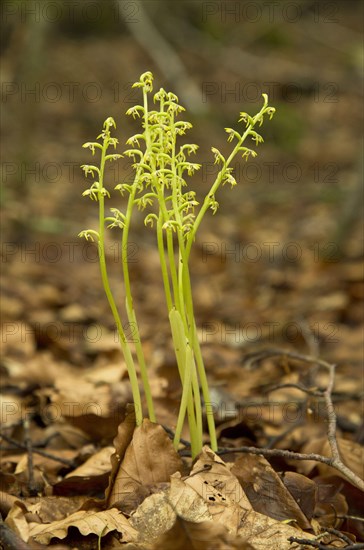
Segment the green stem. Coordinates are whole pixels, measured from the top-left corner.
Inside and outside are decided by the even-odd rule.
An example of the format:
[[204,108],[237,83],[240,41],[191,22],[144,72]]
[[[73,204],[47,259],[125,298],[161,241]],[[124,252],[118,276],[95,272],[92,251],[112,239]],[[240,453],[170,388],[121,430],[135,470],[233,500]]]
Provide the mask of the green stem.
[[[207,378],[203,360],[199,344],[195,322],[191,284],[190,279],[189,269],[184,246],[182,246],[183,270],[182,276],[183,288],[183,293],[185,300],[188,324],[188,328],[189,340],[193,349],[197,365],[197,370],[205,403],[208,426],[209,431],[211,448],[215,451],[217,450],[217,441],[215,425]],[[199,399],[199,418],[202,418],[202,413]]]
[[[176,269],[174,255],[169,249],[169,256],[170,268],[174,282],[173,286],[176,306],[182,322],[180,330],[184,332],[186,351],[184,358],[184,376],[181,378],[183,390],[178,419],[182,423],[187,408],[188,417],[190,428],[191,444],[194,443],[197,452],[201,451],[203,434],[201,400],[198,380],[193,352],[193,344],[191,338],[192,332],[190,331],[191,317],[189,314],[190,306],[189,302],[190,296],[186,295],[184,281],[186,267],[188,273],[188,267],[186,264],[184,239],[183,230],[183,221],[179,207],[179,199],[182,193],[181,184],[178,176],[176,164],[176,134],[173,113],[170,117],[170,124],[172,139],[170,156],[171,158],[171,170],[174,175],[174,179],[171,184],[172,188],[172,199],[173,217],[177,224],[178,256],[178,269]],[[180,431],[176,429],[175,446],[179,441]],[[195,414],[190,414],[193,409]],[[194,457],[194,450],[191,451]]]
[[163,223],[163,219],[159,215],[157,225],[157,242],[158,248],[161,267],[162,277],[166,299],[167,304],[167,308],[170,313],[173,307],[173,301],[171,291],[167,264],[165,254],[163,234],[163,230],[162,227]]
[[128,240],[132,214],[137,186],[140,175],[138,169],[129,197],[126,210],[123,232],[122,233],[122,250],[121,252],[123,273],[126,297],[126,308],[128,319],[135,331],[136,339],[135,344],[135,348],[140,369],[142,381],[146,398],[149,417],[152,422],[156,422],[154,407],[147,371],[140,335],[139,329],[133,303],[130,281],[128,258]]
[[202,439],[198,436],[198,432],[196,428],[197,424],[197,420],[192,393],[191,381],[195,368],[192,351],[186,338],[183,322],[180,313],[173,307],[169,314],[170,323],[174,348],[176,355],[177,363],[182,384],[182,394],[177,422],[174,440],[174,445],[177,450],[179,445],[184,420],[187,413],[189,423],[192,455],[196,456],[200,450],[202,445]]
[[[242,112],[240,120],[246,122],[247,126],[243,135],[227,127],[229,140],[237,138],[238,142],[226,160],[217,150],[216,161],[223,161],[222,166],[196,216],[189,211],[195,207],[194,192],[183,193],[183,187],[186,183],[183,177],[184,171],[193,172],[195,165],[187,162],[184,152],[186,147],[189,154],[197,148],[193,145],[184,145],[176,155],[177,136],[183,134],[190,125],[185,122],[175,122],[175,117],[183,110],[174,94],[166,93],[162,88],[153,98],[159,102],[159,111],[148,111],[148,95],[152,90],[153,75],[149,72],[142,74],[139,82],[133,86],[143,87],[143,106],[139,105],[129,110],[133,117],[143,115],[143,134],[137,134],[128,140],[134,148],[129,154],[134,158],[136,173],[133,185],[120,184],[120,190],[127,189],[129,194],[125,215],[118,211],[115,218],[105,218],[105,196],[109,194],[103,186],[105,164],[107,160],[114,160],[121,155],[105,155],[109,146],[116,146],[119,140],[110,137],[110,127],[116,125],[111,116],[104,122],[103,143],[86,143],[83,147],[89,147],[94,155],[96,148],[101,150],[100,168],[88,165],[83,166],[86,176],[97,171],[99,178],[84,194],[99,200],[99,232],[89,230],[81,232],[88,238],[98,235],[99,260],[103,286],[115,321],[130,380],[136,412],[137,425],[141,424],[143,415],[137,374],[130,346],[126,338],[108,278],[105,250],[105,222],[112,219],[112,226],[118,225],[123,228],[121,243],[122,268],[125,287],[125,306],[128,319],[134,328],[136,336],[135,347],[147,403],[149,418],[155,422],[155,413],[140,334],[132,299],[128,255],[128,246],[132,215],[135,203],[143,207],[156,198],[158,203],[158,214],[151,213],[146,219],[147,223],[157,219],[156,229],[158,249],[174,348],[182,387],[182,393],[176,428],[174,443],[176,450],[179,445],[184,423],[187,415],[190,433],[192,455],[196,456],[203,446],[203,424],[201,400],[201,389],[205,404],[210,443],[213,450],[217,450],[217,441],[212,404],[195,321],[189,265],[191,250],[198,229],[207,210],[211,207],[215,208],[215,195],[221,185],[227,182],[236,183],[232,175],[231,163],[239,151],[244,151],[244,156],[255,152],[241,145],[249,135],[258,143],[263,138],[253,130],[258,121],[261,125],[266,112],[271,117],[275,110],[268,106],[268,96],[263,94],[264,106],[253,118]],[[144,191],[144,185],[151,188],[140,201],[136,198],[139,191]],[[144,153],[135,146],[139,139],[145,139],[145,149]],[[140,161],[135,161],[137,154]]]
[[197,369],[200,380],[202,391],[203,396],[205,404],[206,416],[208,428],[210,439],[210,445],[212,450],[216,452],[218,448],[215,424],[213,404],[212,405],[210,394],[207,378],[202,355],[198,338],[197,333],[196,325],[194,323],[194,327],[193,348],[195,357],[197,365]]
[[100,169],[98,200],[99,204],[99,239],[98,243],[99,259],[103,287],[115,321],[119,337],[122,350],[126,363],[132,391],[136,417],[136,425],[141,425],[143,417],[142,410],[141,400],[136,371],[132,355],[126,339],[119,314],[110,286],[107,270],[105,250],[105,210],[103,190],[103,185],[105,161],[106,152],[108,145],[107,139],[105,139],[102,150]]
[[[222,182],[227,169],[239,151],[242,144],[248,136],[254,126],[255,122],[253,124],[249,124],[247,128],[241,137],[231,153],[217,176],[215,181],[206,196],[197,216],[194,221],[193,226],[187,238],[186,250],[187,258],[190,256],[191,248],[195,238],[196,233],[206,212],[210,206],[211,197],[216,193]],[[257,120],[263,109],[253,119],[253,121]]]

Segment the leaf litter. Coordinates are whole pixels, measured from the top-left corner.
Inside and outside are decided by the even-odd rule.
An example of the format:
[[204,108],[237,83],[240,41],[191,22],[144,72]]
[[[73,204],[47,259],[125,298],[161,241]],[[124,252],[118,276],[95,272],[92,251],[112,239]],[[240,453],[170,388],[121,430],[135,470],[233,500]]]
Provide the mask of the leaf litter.
[[[326,387],[328,373],[284,354],[284,350],[311,350],[337,365],[332,396],[337,416],[338,446],[343,463],[363,480],[362,362],[363,358],[363,261],[360,257],[361,235],[356,229],[346,243],[346,256],[337,262],[314,257],[328,247],[330,229],[340,216],[341,202],[316,200],[318,185],[307,180],[298,189],[277,180],[271,185],[244,186],[239,197],[222,207],[219,229],[207,219],[192,259],[201,342],[214,391],[221,455],[216,455],[207,446],[192,464],[187,441],[176,454],[164,428],[146,423],[138,432],[125,406],[131,401],[126,368],[115,341],[114,328],[99,288],[98,266],[81,258],[79,244],[71,240],[79,227],[69,220],[70,235],[31,234],[41,247],[52,241],[65,256],[64,239],[75,245],[76,261],[50,265],[44,261],[24,260],[16,253],[4,265],[2,308],[6,322],[1,324],[2,430],[0,511],[6,523],[1,524],[1,538],[11,541],[14,533],[30,548],[97,549],[117,548],[154,550],[192,548],[196,550],[291,548],[357,548],[364,539],[363,494],[340,470],[318,460],[302,461],[289,455],[249,454],[249,449],[308,453],[330,457],[332,452],[327,439],[328,420],[322,395],[302,394],[299,386],[318,392]],[[159,280],[155,251],[146,239],[142,253],[148,256],[148,270],[136,261],[131,272],[137,281],[136,302],[142,315],[148,361],[160,424],[173,431],[180,392],[171,348],[165,338],[166,321],[160,312],[161,292],[150,293]],[[340,101],[333,105],[301,99],[309,124],[326,126],[329,138],[323,151],[320,131],[301,142],[299,161],[303,167],[335,160],[337,168],[345,168],[344,186],[351,191],[353,143],[360,98],[348,89],[348,74],[345,70]],[[48,185],[43,202],[39,192],[20,200],[22,218],[32,217],[39,208],[50,217],[67,217],[64,205],[72,204],[71,214],[87,217],[75,188]],[[292,263],[279,254],[254,262],[236,261],[221,250],[243,251],[249,243],[289,242],[295,238],[300,245],[303,257]],[[65,145],[58,145],[62,158],[68,158],[70,146],[77,150],[81,129],[72,121],[74,131]],[[279,357],[257,357],[254,353],[271,347],[272,342],[283,350]],[[277,148],[266,154],[283,166],[293,158]],[[97,65],[99,48],[86,40],[79,53],[87,58],[92,47]],[[67,70],[62,46],[55,44],[58,70]],[[12,243],[14,226],[11,215],[5,226],[5,239]],[[101,116],[102,104],[91,104],[90,120]],[[44,142],[44,157],[53,158],[47,147],[55,147],[52,136]],[[214,243],[214,251],[201,262],[205,243]],[[119,266],[111,266],[112,283],[118,288]],[[353,124],[349,134],[337,125],[348,118]],[[300,329],[302,317],[311,328],[311,336]],[[105,78],[111,59],[97,69]],[[10,148],[15,146],[16,133],[8,132]],[[259,335],[249,333],[249,326],[261,328]],[[58,103],[59,112],[73,106]],[[95,326],[101,330],[100,338],[94,338]],[[59,77],[64,81],[71,80],[71,73]],[[221,80],[227,77],[222,66]],[[71,122],[63,113],[66,126]]]

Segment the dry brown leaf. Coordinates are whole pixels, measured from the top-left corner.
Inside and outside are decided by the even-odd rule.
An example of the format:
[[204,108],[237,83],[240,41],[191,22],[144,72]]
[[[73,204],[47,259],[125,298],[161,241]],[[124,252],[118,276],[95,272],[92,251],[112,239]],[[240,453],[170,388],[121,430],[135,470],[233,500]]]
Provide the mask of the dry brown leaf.
[[190,476],[184,481],[188,486],[195,490],[197,494],[201,496],[208,505],[208,509],[215,522],[222,523],[231,533],[236,534],[240,521],[242,511],[251,510],[251,505],[237,479],[230,471],[226,465],[212,450],[205,446],[194,466]]
[[87,370],[84,375],[86,380],[91,382],[95,384],[103,383],[107,383],[112,385],[117,383],[122,380],[124,376],[127,372],[127,367],[122,365],[120,361],[111,363],[109,359],[106,364],[95,365]]
[[[314,536],[309,533],[299,530],[285,523],[277,521],[265,515],[259,513],[252,510],[246,513],[243,519],[242,525],[238,531],[238,535],[251,544],[254,550],[267,550],[267,548],[272,548],[282,550],[289,550],[292,548],[291,544],[288,540],[289,537],[299,537],[313,540]],[[303,546],[300,550],[304,550],[307,546]]]
[[124,542],[129,542],[136,539],[137,533],[126,518],[117,509],[111,509],[99,512],[79,511],[62,520],[43,525],[35,523],[29,524],[29,536],[42,544],[49,544],[52,538],[64,539],[67,535],[69,527],[76,527],[82,535],[86,536],[90,534],[94,534],[101,537],[104,536],[112,531],[116,531],[121,534]]
[[122,503],[125,498],[136,490],[139,485],[146,485],[169,481],[170,476],[177,471],[181,471],[182,467],[182,462],[175,450],[172,443],[164,429],[160,425],[152,423],[148,419],[144,419],[142,425],[135,428],[132,439],[125,452],[123,459],[120,463],[108,501],[110,507],[117,503]]
[[12,322],[5,322],[0,324],[0,352],[2,357],[12,356],[20,359],[29,358],[35,353],[36,345],[33,328],[28,323],[17,321]]
[[259,512],[277,520],[295,520],[302,529],[310,529],[311,525],[299,506],[280,478],[265,458],[261,456],[247,454],[242,456],[236,461],[231,470],[233,474],[237,477],[255,511]]
[[75,477],[65,478],[53,485],[53,494],[60,496],[71,496],[82,495],[85,497],[100,497],[104,492],[107,485],[108,477],[108,473],[103,474],[103,475],[87,477]]
[[60,308],[59,314],[59,318],[63,321],[71,323],[73,322],[75,323],[85,321],[87,318],[87,310],[78,303],[72,303],[64,307]]
[[[18,497],[26,495],[29,490],[29,484],[28,480],[24,479],[24,476],[16,476],[0,469],[0,486],[4,492],[6,492],[9,496],[12,495],[17,499]],[[0,510],[4,518],[10,509],[7,505],[7,501],[3,500],[4,501],[0,501]],[[5,462],[5,469],[11,465]]]
[[[95,355],[100,352],[109,352],[115,350],[120,353],[120,344],[116,335],[115,331],[110,331],[104,326],[101,325],[97,327],[98,337],[91,341],[90,339],[85,343],[85,347],[88,353],[95,354]],[[126,367],[125,362],[122,366],[124,372],[126,372]]]
[[107,485],[110,469],[111,471],[110,457],[113,451],[113,447],[109,446],[102,449],[91,456],[82,465],[70,472],[62,479],[53,485],[54,494],[59,495],[74,495],[78,494],[87,495],[93,495],[97,496],[104,491]]
[[208,506],[198,494],[181,479],[180,472],[171,476],[171,484],[158,492],[146,497],[142,503],[130,517],[130,523],[140,532],[140,541],[145,542],[152,541],[173,527],[177,517],[181,515],[181,519],[195,523],[200,523],[203,521],[211,521],[212,517],[208,510]]
[[[61,442],[65,446],[67,445],[73,449],[79,449],[86,445],[90,443],[91,438],[81,429],[63,421],[53,423],[49,430],[47,435],[51,436],[53,434],[57,435],[60,441],[60,443],[56,446],[60,446]],[[58,448],[57,451],[58,454]]]
[[43,351],[37,350],[35,354],[18,360],[12,356],[8,358],[4,357],[5,366],[9,376],[14,381],[28,381],[31,383],[36,383],[42,386],[54,384],[54,382],[60,377],[60,371],[65,375],[69,376],[72,370],[67,363],[55,359],[53,355],[50,351],[46,350]]
[[[216,379],[223,382],[228,393],[234,398],[237,403],[243,398],[251,399],[251,396],[257,391],[259,392],[261,387],[271,382],[272,383],[281,376],[281,370],[277,364],[267,361],[260,365],[260,369],[253,369],[249,370],[249,376],[242,376],[242,371],[241,358],[239,354],[239,359],[236,360],[235,364],[229,364],[228,370],[224,369],[217,369],[215,375]],[[231,419],[231,409],[226,411]],[[239,413],[241,419],[241,413]]]
[[29,514],[39,517],[39,522],[43,524],[61,520],[80,509],[86,497],[82,496],[69,497],[55,496],[45,496],[41,498],[35,497],[26,499],[24,502],[29,513],[26,517],[29,523]]
[[[46,472],[49,477],[57,476],[60,470],[65,468],[65,465],[53,459],[34,453],[33,456],[33,466],[37,468],[39,471]],[[28,472],[28,454],[23,454],[21,455],[4,457],[4,461],[7,459],[16,460],[17,465],[15,472],[16,473]],[[58,449],[50,451],[55,457],[71,461],[79,454],[76,451],[68,449]]]
[[106,383],[99,385],[85,379],[85,377],[72,373],[68,376],[63,376],[58,378],[55,382],[55,388],[57,392],[53,394],[52,401],[63,416],[69,418],[91,414],[95,414],[104,418],[109,416],[111,412],[110,410],[111,390],[110,385]]
[[98,441],[112,438],[115,434],[121,418],[123,418],[126,404],[132,400],[129,382],[125,381],[111,383],[108,381],[98,382],[99,374],[94,378],[88,379],[88,375],[75,370],[63,376],[54,381],[55,389],[49,396],[57,415],[65,418],[67,422],[82,430]]
[[171,478],[171,484],[158,492],[146,497],[134,513],[130,516],[130,523],[140,532],[140,541],[145,542],[152,541],[172,527],[179,514],[183,519],[195,523],[200,523],[203,521],[211,521],[212,518],[208,510],[208,506],[200,496],[182,480],[180,474],[176,472]]
[[208,506],[201,496],[198,495],[195,490],[188,486],[181,478],[181,474],[177,473],[171,476],[171,483],[168,495],[168,500],[174,511],[179,517],[187,521],[190,521],[195,523],[199,523],[203,521],[211,521],[212,517],[208,510]]
[[66,478],[75,477],[83,478],[86,477],[93,477],[102,475],[111,470],[111,466],[110,459],[115,449],[111,446],[103,448],[92,456],[87,460],[80,466],[65,476]]
[[252,546],[239,537],[231,537],[223,525],[214,523],[211,521],[207,521],[196,523],[187,521],[178,517],[173,526],[157,540],[153,546],[153,550],[184,550],[188,549],[199,550],[254,550]]
[[[341,458],[344,464],[348,467],[359,477],[364,480],[364,447],[356,442],[347,439],[337,438]],[[323,474],[328,474],[332,473],[332,469],[321,462],[318,466],[319,471]],[[329,443],[327,440],[323,446],[322,453],[325,456],[330,456],[331,454]],[[338,472],[337,472],[338,476],[346,478]]]
[[108,506],[110,505],[110,498],[114,485],[115,480],[119,470],[120,465],[124,458],[127,449],[132,439],[136,424],[134,407],[127,406],[126,411],[126,416],[123,422],[119,424],[116,437],[114,438],[113,443],[115,450],[114,454],[111,457],[111,470],[108,487],[105,492],[105,496]]
[[[42,491],[45,486],[50,483],[56,483],[59,473],[59,471],[65,467],[62,463],[44,456],[34,453],[32,458],[33,470],[33,483],[35,482],[38,491]],[[23,494],[28,494],[25,486],[28,485],[29,479],[29,458],[27,454],[4,457],[2,461],[2,468],[8,462],[16,462],[16,467],[13,473],[16,479],[23,487]],[[71,450],[57,449],[53,454],[59,458],[63,458],[67,460],[72,460],[75,456],[75,452]]]
[[166,483],[161,483],[154,485],[139,485],[135,490],[124,497],[122,502],[115,503],[115,507],[117,507],[125,516],[130,517],[134,513],[147,497],[161,490],[165,490]]
[[[353,441],[340,438],[337,439],[339,450],[342,462],[358,476],[362,479],[364,479],[364,447]],[[323,437],[312,440],[303,447],[302,452],[305,453],[316,453],[327,457],[331,457],[331,451],[329,443],[326,437]],[[339,471],[323,463],[317,463],[313,461],[306,461],[305,464],[300,465],[300,471],[308,474],[315,467],[317,467],[321,475],[337,475],[347,480],[346,476]]]
[[18,397],[19,396],[8,394],[4,395],[0,394],[0,422],[3,429],[10,426],[14,425],[19,421],[23,419],[28,409],[23,400]]
[[305,476],[296,472],[286,471],[282,476],[282,480],[285,486],[294,498],[305,515],[309,520],[313,517],[317,496],[317,488],[315,482]]
[[5,522],[16,534],[20,536],[23,541],[28,541],[29,537],[29,525],[27,521],[25,516],[27,509],[25,505],[18,499],[13,505],[8,514],[6,518]]
[[79,416],[65,418],[66,421],[84,432],[88,436],[90,440],[98,444],[104,442],[108,445],[116,433],[119,424],[124,415],[122,410],[119,409],[119,411],[115,410],[110,416],[106,417],[99,416],[98,414],[87,414]]
[[[326,476],[322,477],[315,477],[314,482],[317,487],[317,498],[314,510],[314,516],[321,531],[326,528],[330,527],[338,528],[343,522],[342,518],[348,513],[349,507],[345,495],[340,492],[344,489],[345,483],[341,482],[340,478],[335,476]],[[356,491],[360,494],[359,490]]]
[[132,515],[129,520],[131,525],[139,532],[139,540],[143,542],[151,542],[172,527],[176,519],[176,515],[170,503],[169,503],[167,491],[161,491],[147,497]]
[[18,497],[12,495],[7,492],[1,490],[0,493],[0,513],[3,518],[7,515],[10,510],[17,500],[19,500]]
[[[186,482],[190,480],[197,475],[201,475],[204,480],[217,489],[225,497],[229,498],[229,500],[236,503],[245,510],[252,509],[251,505],[240,485],[238,480],[221,458],[212,451],[208,446],[204,446]],[[206,490],[202,496],[206,501]]]

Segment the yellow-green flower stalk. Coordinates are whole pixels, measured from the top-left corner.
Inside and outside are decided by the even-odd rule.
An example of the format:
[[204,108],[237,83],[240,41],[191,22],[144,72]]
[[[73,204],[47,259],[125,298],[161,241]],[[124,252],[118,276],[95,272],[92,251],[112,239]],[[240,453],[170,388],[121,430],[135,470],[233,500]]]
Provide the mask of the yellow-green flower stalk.
[[141,89],[144,102],[129,109],[126,113],[141,120],[141,131],[127,139],[128,146],[132,146],[123,153],[132,159],[135,176],[133,184],[121,183],[115,187],[123,194],[129,194],[125,213],[112,207],[112,216],[105,217],[104,202],[109,193],[104,186],[104,164],[121,156],[107,154],[108,146],[116,147],[117,139],[110,136],[110,128],[116,124],[110,117],[105,121],[100,143],[96,142],[84,144],[94,153],[99,148],[101,152],[100,167],[84,165],[85,174],[96,174],[98,178],[84,194],[99,202],[99,231],[85,230],[81,234],[88,238],[97,238],[99,245],[99,256],[103,285],[119,331],[122,348],[128,368],[137,416],[137,423],[141,422],[141,401],[133,358],[121,326],[120,317],[108,281],[105,258],[104,241],[105,224],[109,221],[109,227],[119,227],[122,231],[122,266],[126,297],[126,312],[129,320],[137,330],[136,351],[150,419],[155,420],[154,409],[140,337],[132,300],[131,285],[126,252],[130,225],[134,206],[141,210],[152,209],[145,217],[145,224],[155,228],[157,245],[174,349],[182,387],[182,393],[174,440],[175,448],[179,447],[181,433],[186,415],[189,423],[192,457],[200,452],[203,442],[203,426],[201,390],[205,408],[211,448],[217,451],[217,442],[213,410],[203,359],[198,339],[195,318],[189,264],[190,253],[198,229],[206,212],[211,209],[214,215],[219,207],[215,196],[219,188],[227,183],[234,187],[236,183],[231,165],[234,158],[240,153],[245,160],[258,154],[243,144],[249,137],[257,144],[263,141],[262,136],[256,132],[255,127],[262,124],[266,115],[271,119],[276,109],[268,105],[268,96],[263,93],[263,106],[254,117],[242,111],[239,121],[246,125],[242,133],[230,128],[225,129],[228,134],[228,141],[236,140],[235,147],[226,159],[216,148],[212,148],[216,164],[220,165],[220,169],[208,192],[200,205],[193,190],[188,190],[185,175],[191,176],[201,165],[189,161],[190,155],[196,153],[198,146],[194,144],[178,144],[178,140],[192,127],[191,123],[177,119],[184,109],[179,103],[176,95],[161,88],[153,97],[154,109],[149,108],[149,97],[153,90],[153,74],[146,71],[133,86]]

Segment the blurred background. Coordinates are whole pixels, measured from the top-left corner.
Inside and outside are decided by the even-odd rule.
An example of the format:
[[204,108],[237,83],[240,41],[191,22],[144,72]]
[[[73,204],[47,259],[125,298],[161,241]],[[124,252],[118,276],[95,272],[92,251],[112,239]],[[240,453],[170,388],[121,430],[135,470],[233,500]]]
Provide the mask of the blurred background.
[[[183,117],[194,125],[184,141],[200,144],[196,159],[203,167],[190,182],[202,199],[216,172],[210,146],[229,152],[224,127],[238,127],[239,111],[258,112],[264,91],[278,113],[261,127],[265,143],[259,146],[258,158],[234,163],[238,187],[219,190],[220,209],[215,217],[208,215],[199,233],[191,262],[197,314],[208,365],[230,360],[222,350],[228,346],[249,351],[256,346],[289,345],[357,364],[362,360],[362,207],[362,35],[363,3],[356,1],[266,1],[134,0],[25,1],[8,0],[1,3],[2,173],[2,243],[4,350],[5,356],[29,361],[43,354],[48,362],[63,360],[83,367],[97,360],[106,348],[84,330],[99,323],[111,330],[113,323],[101,286],[94,246],[78,240],[78,232],[97,224],[97,206],[81,196],[87,185],[79,166],[90,161],[89,152],[80,146],[96,138],[106,117],[115,117],[121,153],[127,139],[139,127],[124,113],[141,98],[131,86],[145,70],[153,71],[156,91],[161,87],[176,93],[187,110]],[[131,259],[135,297],[148,350],[161,350],[163,359],[168,336],[154,235],[143,226],[143,219],[137,216],[131,239],[135,245]],[[110,272],[118,297],[122,298],[117,259],[117,233],[108,234]],[[123,158],[109,171],[109,188],[131,177],[130,163]]]

